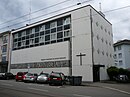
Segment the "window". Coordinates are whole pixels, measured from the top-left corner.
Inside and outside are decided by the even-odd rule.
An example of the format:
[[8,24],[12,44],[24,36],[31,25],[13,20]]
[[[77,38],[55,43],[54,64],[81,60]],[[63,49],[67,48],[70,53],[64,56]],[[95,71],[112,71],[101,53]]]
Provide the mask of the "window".
[[50,29],[50,23],[46,23],[45,25],[45,29]]
[[50,35],[46,35],[45,37],[45,41],[49,41],[50,39]]
[[118,56],[118,58],[122,58],[122,53],[119,53]]
[[114,55],[114,59],[117,59],[117,55],[115,53]]
[[97,35],[97,40],[99,40],[99,35]]
[[41,25],[40,28],[40,32],[43,31],[45,31],[45,25]]
[[34,43],[34,39],[30,39],[30,45],[33,45]]
[[62,31],[63,30],[62,26],[58,27],[57,26],[57,31]]
[[34,34],[35,32],[35,28],[32,28],[32,32],[31,30],[32,33],[30,34]]
[[2,53],[6,53],[7,51],[7,45],[3,45],[2,48]]
[[63,20],[62,19],[58,19],[57,22],[57,26],[59,26],[63,25]]
[[18,34],[18,37],[22,37],[20,36],[22,35],[20,31]]
[[22,41],[21,44],[21,46],[25,46],[26,45],[26,41]]
[[59,32],[58,34],[57,32],[57,39],[62,38],[63,38],[63,32]]
[[70,29],[70,24],[64,26],[64,30]]
[[66,30],[65,32],[64,30],[64,37],[69,37],[70,35],[70,30]]
[[4,61],[6,61],[6,56],[2,56],[2,61],[6,62]]
[[22,31],[21,34],[22,32],[22,36],[23,38],[26,34],[26,31]]
[[14,39],[17,38],[18,38],[18,33],[15,33],[14,35]]
[[45,40],[44,36],[40,36],[40,43],[45,41],[44,38]]
[[121,46],[118,46],[118,50],[121,50]]
[[56,32],[56,28],[52,28],[54,29],[51,29],[51,33],[55,33]]
[[18,43],[16,41],[14,44],[14,48],[17,48],[18,47]]
[[119,65],[123,65],[123,61],[121,59],[119,62]]
[[51,40],[56,40],[56,34],[51,34]]
[[114,47],[114,51],[116,51],[116,47]]
[[102,39],[101,39],[103,43],[104,41],[103,37]]
[[36,26],[35,28],[35,32],[39,32],[39,26]]
[[55,28],[57,26],[57,22],[55,21],[50,23],[50,28]]
[[64,19],[64,25],[70,24],[70,17],[68,17]]
[[99,26],[99,24],[100,23],[96,22],[96,26]]
[[105,32],[107,32],[107,29],[105,29]]
[[39,38],[35,38],[35,43],[39,43]]
[[7,36],[3,36],[2,39],[3,43],[7,43],[8,41],[8,36],[6,35]]
[[103,26],[101,24],[101,28],[103,31]]

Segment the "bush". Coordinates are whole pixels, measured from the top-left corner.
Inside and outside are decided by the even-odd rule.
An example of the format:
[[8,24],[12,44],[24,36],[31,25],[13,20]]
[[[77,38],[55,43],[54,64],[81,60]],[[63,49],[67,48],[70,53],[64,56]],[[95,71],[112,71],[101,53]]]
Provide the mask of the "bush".
[[117,67],[113,66],[112,66],[108,68],[107,71],[107,72],[109,76],[110,80],[115,80],[115,78],[119,73],[119,69]]
[[108,75],[111,81],[112,80],[117,80],[115,79],[119,74],[123,75],[127,75],[130,80],[130,71],[126,69],[120,68],[114,67],[116,66],[112,66],[108,68],[107,71]]

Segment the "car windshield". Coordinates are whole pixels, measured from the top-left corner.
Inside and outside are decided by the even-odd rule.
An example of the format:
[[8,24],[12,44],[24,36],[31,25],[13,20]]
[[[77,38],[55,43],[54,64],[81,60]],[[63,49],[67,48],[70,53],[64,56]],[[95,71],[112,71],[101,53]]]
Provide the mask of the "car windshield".
[[60,74],[58,73],[52,73],[51,76],[58,77],[60,77]]
[[42,76],[47,76],[47,78],[49,74],[43,74],[45,73],[39,75]]
[[23,74],[24,73],[20,72],[16,75],[22,76]]
[[26,76],[33,76],[33,74],[29,73],[27,73]]

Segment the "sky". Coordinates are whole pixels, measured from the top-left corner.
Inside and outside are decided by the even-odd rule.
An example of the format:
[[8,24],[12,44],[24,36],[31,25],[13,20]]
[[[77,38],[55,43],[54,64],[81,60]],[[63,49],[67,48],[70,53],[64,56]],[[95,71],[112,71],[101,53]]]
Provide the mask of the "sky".
[[[126,39],[130,39],[130,0],[0,0],[0,13],[1,11],[0,18],[0,32],[3,32],[11,29],[15,29],[26,25],[27,24],[39,21],[40,20],[50,17],[50,16],[65,12],[66,11],[74,9],[74,8],[90,4],[91,5],[98,11],[100,10],[104,13],[107,20],[111,22],[113,30],[113,35],[114,35],[113,39],[115,43],[116,42],[119,40]],[[80,5],[75,5],[80,2],[82,4]],[[99,6],[100,4],[98,3],[101,3],[101,7]]]

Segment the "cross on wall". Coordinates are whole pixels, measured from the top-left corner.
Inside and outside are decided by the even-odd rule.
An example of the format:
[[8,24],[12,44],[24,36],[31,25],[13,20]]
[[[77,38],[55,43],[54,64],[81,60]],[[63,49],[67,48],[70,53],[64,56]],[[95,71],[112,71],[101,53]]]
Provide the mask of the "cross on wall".
[[79,55],[75,55],[80,58],[80,65],[82,65],[82,57],[87,55],[85,54],[80,53]]

